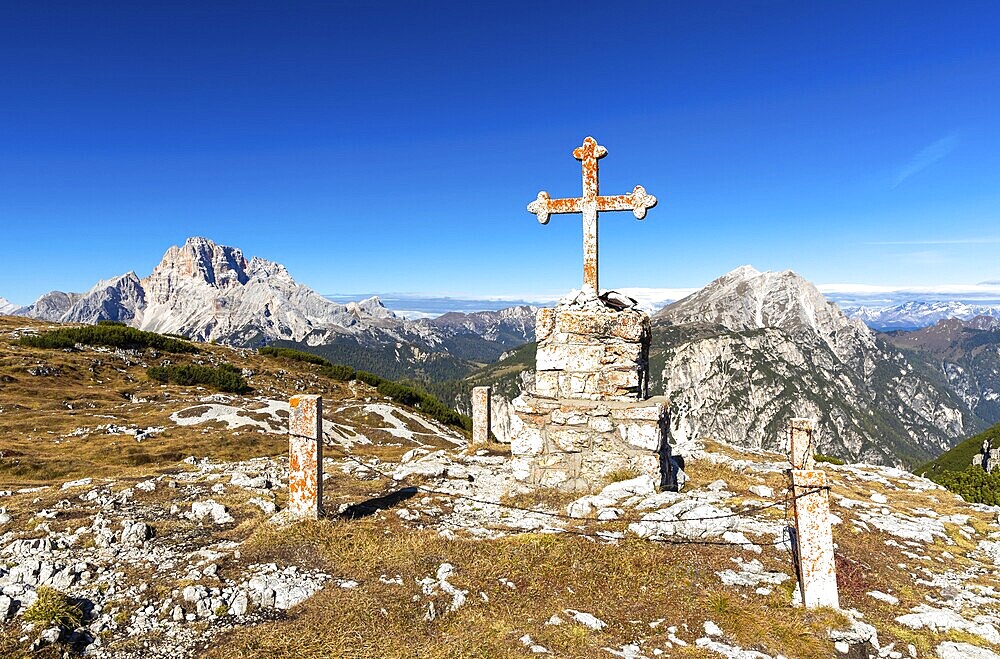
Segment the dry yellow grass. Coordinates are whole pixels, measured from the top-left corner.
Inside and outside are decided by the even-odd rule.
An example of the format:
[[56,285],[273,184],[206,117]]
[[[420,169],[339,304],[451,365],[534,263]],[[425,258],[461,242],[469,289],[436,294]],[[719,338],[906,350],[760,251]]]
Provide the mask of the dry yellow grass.
[[[26,327],[42,332],[53,324],[19,318],[0,317],[0,489],[41,485],[78,478],[160,473],[177,467],[177,462],[191,455],[219,461],[234,461],[255,457],[283,455],[287,450],[287,437],[246,427],[235,433],[219,422],[180,427],[168,418],[173,413],[201,403],[200,399],[215,392],[208,388],[160,385],[146,377],[145,368],[167,358],[176,364],[194,362],[216,363],[224,361],[251,371],[252,394],[236,398],[237,404],[252,408],[255,396],[283,399],[305,390],[323,395],[329,401],[353,405],[328,404],[323,416],[336,423],[360,423],[370,439],[387,445],[374,447],[370,454],[395,460],[411,446],[400,446],[399,440],[381,429],[386,423],[379,415],[359,412],[363,399],[384,400],[374,389],[361,383],[342,383],[319,375],[317,366],[278,358],[260,356],[254,351],[199,344],[200,354],[188,355],[142,353],[120,357],[111,352],[86,349],[75,351],[30,348],[16,344],[15,330]],[[80,436],[72,434],[79,429],[92,429],[108,424],[164,427],[165,431],[140,443],[128,435],[110,435],[99,431]],[[28,370],[41,365],[51,370],[51,375],[31,375]],[[413,431],[428,432],[428,428],[406,420]]]
[[[207,657],[522,657],[531,654],[519,639],[526,634],[558,656],[587,657],[606,655],[605,647],[617,647],[644,637],[643,648],[666,647],[668,625],[680,626],[679,635],[690,640],[702,635],[701,624],[710,617],[740,646],[793,657],[817,658],[830,656],[825,629],[844,622],[833,612],[805,612],[790,608],[786,594],[750,599],[740,589],[724,587],[714,573],[731,555],[729,548],[664,545],[629,539],[617,545],[598,544],[581,538],[531,534],[486,541],[448,540],[431,531],[411,530],[392,518],[379,520],[327,521],[300,524],[288,530],[261,529],[244,545],[247,561],[283,561],[294,557],[343,578],[360,581],[358,589],[328,588],[291,612],[287,619],[236,631],[205,649]],[[427,598],[412,599],[419,579],[433,575],[444,561],[456,566],[452,584],[469,591],[468,602],[456,611],[426,620]],[[608,627],[597,633],[571,621],[564,609],[584,610],[607,622]],[[702,657],[704,650],[673,648],[669,657]],[[379,576],[402,577],[404,586],[381,584]],[[554,614],[567,621],[561,625],[544,624]],[[447,596],[437,603],[438,612],[447,607]],[[653,630],[647,623],[665,620]],[[515,583],[513,590],[499,580]]]

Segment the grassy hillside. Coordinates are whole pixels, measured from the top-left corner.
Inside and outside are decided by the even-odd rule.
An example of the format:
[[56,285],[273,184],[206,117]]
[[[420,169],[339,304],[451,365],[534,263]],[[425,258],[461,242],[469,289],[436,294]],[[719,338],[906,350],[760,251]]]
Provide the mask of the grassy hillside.
[[[112,476],[132,469],[153,470],[177,468],[178,462],[192,455],[219,460],[237,460],[251,457],[283,455],[288,449],[282,412],[275,411],[271,401],[285,402],[296,393],[320,393],[326,401],[324,418],[351,433],[406,450],[391,422],[370,411],[374,403],[394,403],[428,420],[420,424],[403,414],[400,421],[420,437],[442,428],[434,417],[461,433],[462,422],[453,411],[392,382],[347,380],[328,363],[310,363],[280,354],[260,355],[256,351],[176,341],[158,345],[159,335],[109,325],[87,326],[82,333],[71,327],[21,318],[0,317],[0,489],[85,477]],[[222,407],[225,414],[216,421],[212,416]],[[232,380],[240,386],[223,386]]]

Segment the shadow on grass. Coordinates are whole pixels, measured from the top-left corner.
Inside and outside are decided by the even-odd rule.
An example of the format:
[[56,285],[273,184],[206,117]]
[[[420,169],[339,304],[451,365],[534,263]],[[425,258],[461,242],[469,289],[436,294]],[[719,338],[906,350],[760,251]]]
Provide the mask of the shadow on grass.
[[339,517],[343,519],[360,519],[372,515],[379,511],[388,509],[416,495],[419,490],[415,487],[406,487],[391,493],[354,504],[349,507],[339,514]]

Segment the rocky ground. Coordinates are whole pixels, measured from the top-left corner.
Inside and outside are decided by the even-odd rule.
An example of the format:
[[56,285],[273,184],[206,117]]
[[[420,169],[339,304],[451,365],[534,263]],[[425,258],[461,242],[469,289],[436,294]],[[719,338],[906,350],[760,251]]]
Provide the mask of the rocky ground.
[[[279,457],[220,463],[192,456],[171,473],[144,479],[85,479],[3,493],[0,617],[5,618],[9,646],[27,652],[51,644],[96,657],[195,656],[215,648],[235,631],[290,622],[314,594],[391,588],[427,623],[484,605],[522,586],[505,576],[489,584],[472,581],[461,565],[440,560],[418,579],[394,573],[357,575],[348,569],[321,570],[289,553],[280,561],[257,562],[260,529],[306,534],[310,525],[380,525],[397,533],[433,533],[444,543],[491,542],[542,535],[633,551],[636,542],[700,546],[719,555],[712,581],[700,587],[728,595],[732,603],[701,611],[701,621],[663,608],[653,618],[629,620],[622,635],[620,612],[582,597],[553,611],[541,624],[531,614],[510,653],[582,656],[548,644],[540,629],[570,626],[596,639],[604,656],[719,656],[744,658],[823,656],[741,638],[746,630],[728,629],[733,607],[793,605],[797,597],[786,537],[784,464],[781,456],[713,445],[688,452],[689,483],[682,493],[657,492],[645,476],[614,482],[594,495],[546,501],[514,484],[504,455],[414,448],[397,462],[350,455],[331,445],[326,462],[329,521],[294,523],[280,512],[287,485],[287,463]],[[862,466],[828,466],[835,484],[833,496],[845,615],[825,618],[827,656],[938,657],[995,657],[1000,644],[1000,595],[996,581],[1000,550],[997,510],[962,504],[930,482],[895,469]],[[25,623],[21,618],[45,585],[66,593],[82,609],[83,621],[74,629]],[[381,498],[363,495],[372,490],[386,492]]]
[[[681,493],[656,492],[650,480],[627,473],[609,474],[607,485],[586,496],[527,489],[513,482],[504,446],[470,453],[462,435],[386,400],[361,382],[335,383],[316,376],[312,367],[211,346],[195,360],[227,360],[248,372],[254,393],[240,397],[152,383],[142,376],[153,355],[85,349],[69,352],[29,350],[4,342],[18,327],[0,327],[0,656],[189,657],[517,657],[537,654],[570,657],[891,657],[1000,658],[1000,528],[997,509],[967,504],[930,482],[902,470],[864,465],[824,465],[831,475],[841,612],[800,608],[787,538],[787,464],[783,456],[710,441],[679,447],[687,480]],[[286,400],[303,390],[324,394],[326,519],[298,522],[287,518]]]

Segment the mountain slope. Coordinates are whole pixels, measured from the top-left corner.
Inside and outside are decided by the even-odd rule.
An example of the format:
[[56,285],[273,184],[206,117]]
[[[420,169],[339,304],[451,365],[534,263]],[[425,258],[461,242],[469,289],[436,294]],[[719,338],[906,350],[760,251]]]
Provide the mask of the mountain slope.
[[0,296],[0,315],[11,315],[15,313],[20,307],[10,302],[6,299]]
[[780,449],[787,417],[812,416],[819,419],[819,449],[846,459],[882,463],[921,462],[945,450],[979,423],[965,404],[949,388],[943,378],[921,362],[896,349],[857,320],[848,319],[835,304],[828,302],[811,283],[791,271],[761,273],[746,265],[715,280],[700,291],[663,309],[654,318],[663,335],[662,354],[654,357],[663,364],[662,388],[675,405],[672,423],[675,439],[708,435],[744,446]]
[[909,332],[894,332],[886,335],[886,340],[898,348],[924,359],[946,378],[950,386],[976,415],[991,424],[1000,421],[1000,319],[986,316],[978,316],[966,321],[954,319],[943,320],[932,326]]
[[947,471],[963,471],[972,465],[972,460],[975,455],[980,452],[984,440],[989,440],[992,448],[1000,447],[1000,422],[984,431],[967,439],[925,464],[914,470],[914,473],[931,477],[935,474]]

